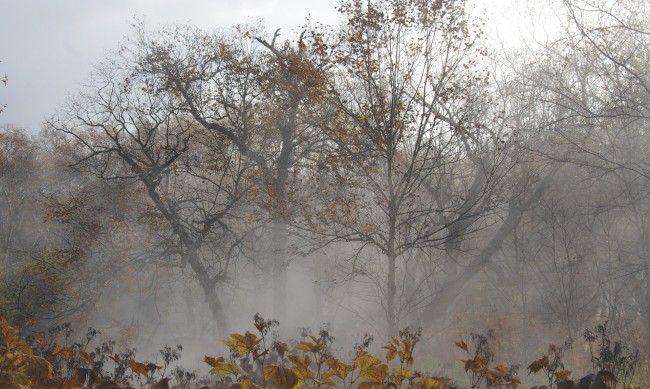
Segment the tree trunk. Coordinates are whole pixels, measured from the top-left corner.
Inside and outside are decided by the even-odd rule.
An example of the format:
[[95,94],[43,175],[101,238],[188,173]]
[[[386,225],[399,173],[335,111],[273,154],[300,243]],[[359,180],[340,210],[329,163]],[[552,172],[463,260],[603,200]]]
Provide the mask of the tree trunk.
[[220,338],[224,339],[228,336],[229,332],[228,320],[224,311],[222,303],[219,297],[215,287],[213,287],[212,290],[204,290],[207,302],[213,317],[217,325],[217,333]]
[[415,327],[421,326],[420,324],[418,315],[416,314],[418,306],[418,299],[421,292],[418,283],[418,266],[422,259],[422,254],[421,250],[417,250],[413,256],[409,261],[405,261],[404,267],[405,275],[404,295],[405,295],[404,307],[405,311],[409,316],[407,325],[411,325]]
[[394,252],[387,253],[388,265],[387,288],[387,308],[388,330],[388,336],[394,336],[397,334],[396,299],[396,256]]
[[213,317],[217,325],[217,332],[220,337],[225,338],[228,334],[228,321],[224,311],[223,305],[217,293],[217,279],[211,279],[200,262],[195,250],[190,250],[185,254],[185,258],[192,269],[204,293],[207,302]]
[[[650,307],[650,291],[650,270],[646,269],[643,274],[645,279],[645,309],[643,312],[645,318],[646,332],[648,337],[645,339],[650,339]],[[650,354],[650,342],[647,342],[647,350],[646,354]]]
[[272,267],[273,289],[273,310],[275,318],[279,320],[285,318],[287,313],[286,309],[287,291],[287,263],[286,252],[288,236],[286,223],[277,219],[273,224],[273,252],[272,257],[273,263]]
[[327,280],[326,273],[327,275],[327,254],[323,251],[319,251],[313,254],[313,286],[315,310],[315,321],[318,326],[322,326],[326,322],[325,317],[325,300],[323,297],[323,289]]

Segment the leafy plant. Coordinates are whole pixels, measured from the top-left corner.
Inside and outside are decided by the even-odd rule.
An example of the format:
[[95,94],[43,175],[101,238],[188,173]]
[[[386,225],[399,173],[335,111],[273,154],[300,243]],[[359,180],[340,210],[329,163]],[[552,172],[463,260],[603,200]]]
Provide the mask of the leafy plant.
[[620,340],[612,340],[610,328],[607,321],[596,325],[593,331],[587,328],[582,335],[588,344],[592,365],[594,371],[610,371],[616,379],[622,383],[622,387],[627,387],[630,383],[641,364],[642,360],[639,354],[639,350],[632,351]]
[[493,330],[489,330],[486,334],[476,333],[470,333],[471,341],[473,351],[470,351],[470,347],[462,340],[455,342],[456,346],[465,351],[468,355],[468,359],[461,359],[465,367],[465,371],[470,373],[470,388],[478,388],[482,387],[485,381],[486,386],[491,388],[510,387],[517,389],[521,382],[516,375],[518,369],[517,365],[508,367],[502,364],[489,368],[489,364],[493,361],[494,355],[489,343],[495,339],[495,335]]
[[[181,358],[182,346],[173,347],[167,346],[160,350],[163,366],[159,366],[151,362],[139,362],[134,359],[136,349],[129,349],[119,352],[115,351],[115,342],[108,340],[91,349],[90,345],[100,332],[90,327],[82,341],[72,341],[73,331],[69,324],[58,325],[26,337],[22,335],[18,328],[10,326],[5,318],[0,318],[0,383],[2,388],[21,389],[55,388],[76,389],[130,389],[137,383],[141,388],[168,389],[171,378],[166,375],[169,366]],[[197,376],[178,367],[170,372],[176,380],[177,388],[188,389]]]
[[565,342],[563,346],[558,346],[552,343],[549,346],[547,352],[543,354],[541,358],[532,362],[527,368],[529,370],[529,374],[533,373],[537,373],[541,371],[545,374],[548,380],[549,388],[554,388],[561,381],[568,380],[572,372],[565,369],[564,361],[562,360],[566,352],[572,348],[573,344],[573,340],[569,337]]
[[236,383],[241,389],[266,388],[286,389],[299,388],[317,389],[326,388],[343,388],[376,389],[389,387],[402,388],[442,389],[451,380],[447,378],[432,376],[413,369],[413,351],[420,338],[421,330],[409,328],[399,332],[399,336],[393,338],[383,347],[386,351],[384,360],[374,356],[367,351],[373,337],[366,336],[361,344],[355,346],[355,355],[352,361],[344,361],[332,356],[330,346],[334,338],[325,330],[321,330],[318,336],[308,335],[290,350],[286,343],[268,340],[267,335],[270,327],[277,325],[277,321],[265,321],[256,314],[255,325],[258,333],[232,334],[224,343],[230,348],[231,354],[229,361],[222,357],[205,357],[205,362],[212,367],[211,373],[220,379],[221,385]]
[[20,389],[37,388],[41,384],[51,379],[53,375],[53,367],[48,361],[39,356],[35,356],[32,349],[22,336],[19,329],[11,326],[4,318],[0,318],[0,380],[3,384],[3,388],[12,389]]

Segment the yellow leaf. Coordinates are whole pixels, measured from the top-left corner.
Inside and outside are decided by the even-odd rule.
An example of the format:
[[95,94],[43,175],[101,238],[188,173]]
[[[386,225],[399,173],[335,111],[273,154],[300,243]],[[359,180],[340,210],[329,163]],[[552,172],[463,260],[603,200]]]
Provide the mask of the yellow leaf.
[[304,387],[308,385],[308,381],[315,379],[315,373],[308,367],[298,365],[291,368],[291,369],[295,374],[298,378],[298,382],[295,387],[300,388]]
[[315,345],[313,343],[309,342],[303,342],[301,343],[295,347],[298,351],[299,350],[307,352],[312,352],[314,348]]
[[310,363],[310,359],[308,355],[299,356],[295,355],[288,355],[287,358],[296,366],[305,367],[303,368],[308,368]]
[[502,376],[508,375],[510,371],[509,368],[508,368],[502,364],[498,364],[494,369],[500,372]]
[[404,378],[409,379],[413,377],[413,373],[409,370],[404,368],[393,368],[394,373],[399,376]]
[[231,374],[236,376],[239,375],[247,375],[234,361],[229,363],[222,363],[215,366],[209,371],[218,377],[226,376]]
[[363,382],[358,385],[358,389],[374,389],[376,383],[370,382]]
[[230,334],[230,338],[222,342],[225,344],[232,350],[237,351],[241,355],[245,355],[252,352],[256,349],[258,344],[261,342],[261,338],[257,338],[257,336],[249,332],[246,332],[245,335],[234,333],[235,334]]
[[278,389],[292,389],[299,381],[297,376],[293,370],[279,366],[268,366],[264,368],[264,376],[265,380],[270,380],[274,385]]
[[443,377],[428,377],[421,379],[417,382],[425,388],[423,389],[443,389],[445,385],[451,381],[449,378]]
[[333,376],[335,376],[343,380],[355,369],[353,365],[343,363],[336,359],[330,357],[326,362],[330,369],[325,371],[322,375],[326,378]]
[[493,381],[499,381],[504,375],[499,371],[495,369],[484,369],[480,371],[479,372],[480,375],[489,379]]
[[371,366],[380,364],[381,362],[380,360],[375,357],[364,351],[363,351],[359,353],[355,359],[355,365],[361,370],[363,370]]
[[387,378],[388,367],[383,364],[378,365],[370,365],[363,369],[360,369],[360,376],[372,382],[379,383],[383,382]]
[[247,378],[242,378],[240,381],[240,388],[243,389],[258,389],[258,386],[253,383]]

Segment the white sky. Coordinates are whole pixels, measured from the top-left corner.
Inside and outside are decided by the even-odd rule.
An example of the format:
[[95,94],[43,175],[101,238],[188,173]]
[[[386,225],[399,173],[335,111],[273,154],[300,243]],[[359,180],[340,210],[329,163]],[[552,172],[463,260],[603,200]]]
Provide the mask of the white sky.
[[[53,114],[68,94],[78,90],[92,69],[93,63],[99,62],[107,52],[115,49],[129,31],[129,26],[135,15],[144,16],[148,27],[154,28],[164,24],[188,22],[203,28],[226,27],[253,19],[264,18],[267,29],[271,31],[281,27],[287,35],[303,23],[309,14],[314,21],[335,25],[339,19],[335,10],[336,0],[195,0],[15,0],[4,2],[0,8],[2,18],[0,22],[0,75],[7,74],[9,81],[6,87],[0,86],[0,104],[8,104],[0,116],[0,124],[12,124],[38,133],[44,119]],[[512,4],[523,5],[523,0],[474,0],[480,12],[492,20],[488,35],[494,38],[498,29],[501,39],[512,40],[526,24],[521,17],[522,8],[512,12]]]

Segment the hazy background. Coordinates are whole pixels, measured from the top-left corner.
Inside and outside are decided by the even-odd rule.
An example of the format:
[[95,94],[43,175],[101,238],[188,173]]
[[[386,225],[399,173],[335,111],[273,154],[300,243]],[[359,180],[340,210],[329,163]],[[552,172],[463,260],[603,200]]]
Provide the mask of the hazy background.
[[[61,0],[46,1],[26,0],[5,2],[2,7],[2,22],[0,26],[0,74],[7,74],[9,80],[8,87],[0,89],[0,104],[8,104],[0,119],[0,123],[9,123],[33,132],[38,132],[44,119],[53,114],[68,93],[78,90],[96,63],[117,46],[129,32],[130,25],[136,17],[143,19],[150,28],[172,23],[189,23],[205,29],[226,28],[235,24],[264,19],[264,25],[271,31],[280,28],[286,38],[299,29],[310,15],[315,22],[336,25],[339,19],[335,8],[337,1],[258,1],[188,0],[183,2],[170,0],[99,1],[95,0],[83,1]],[[490,1],[474,0],[469,2],[477,14],[485,18],[488,37],[496,45],[519,46],[522,37],[533,33],[540,39],[553,28],[554,11],[543,4],[534,5],[502,0]]]
[[[471,203],[473,166],[494,166],[494,181],[484,187],[490,200],[467,239],[455,248],[452,227],[448,227],[450,244],[413,249],[400,256],[400,289],[404,321],[424,327],[419,359],[424,367],[446,375],[465,375],[459,359],[465,356],[453,341],[471,339],[470,333],[495,329],[494,351],[503,363],[531,363],[552,341],[560,345],[569,334],[577,343],[567,360],[583,372],[590,363],[581,331],[601,320],[617,321],[618,328],[636,334],[635,345],[650,350],[642,335],[650,333],[650,265],[650,163],[647,156],[647,89],[639,88],[648,75],[630,78],[611,71],[612,62],[576,36],[564,8],[557,11],[546,3],[470,0],[470,12],[484,19],[489,54],[477,61],[492,67],[488,100],[477,102],[476,115],[490,127],[472,150],[486,163],[470,163],[461,146],[449,158],[454,168],[421,181],[448,192],[438,197],[450,203],[426,209],[429,215],[454,206],[463,221],[463,202]],[[5,263],[0,306],[25,322],[25,313],[61,304],[60,320],[84,313],[83,324],[98,328],[121,347],[138,346],[142,357],[152,359],[165,343],[184,344],[187,366],[201,366],[203,355],[225,352],[205,295],[192,268],[167,263],[155,251],[176,236],[147,196],[132,166],[115,162],[122,179],[99,180],[101,163],[70,170],[86,151],[71,134],[82,138],[85,125],[75,121],[74,110],[37,136],[45,119],[55,114],[68,95],[79,92],[95,65],[111,54],[130,33],[133,20],[144,20],[146,31],[170,24],[191,25],[207,31],[260,20],[270,34],[281,27],[281,39],[295,40],[306,20],[337,26],[336,2],[298,1],[169,1],[17,1],[0,8],[4,18],[0,26],[0,79],[6,73],[9,85],[0,87],[0,105],[7,105],[0,118],[0,253]],[[339,236],[338,243],[320,246],[305,256],[287,249],[287,312],[274,310],[273,243],[276,239],[273,211],[261,218],[275,204],[260,194],[277,174],[264,176],[248,165],[249,179],[260,186],[233,214],[232,225],[243,232],[266,223],[219,285],[219,297],[226,308],[230,333],[250,330],[254,313],[282,322],[281,337],[297,339],[303,327],[315,331],[327,322],[337,340],[338,351],[349,352],[365,331],[377,335],[376,350],[383,344],[385,251]],[[173,191],[180,205],[204,188],[205,180],[193,172],[205,170],[203,153],[221,150],[222,138],[201,138],[196,160],[190,158],[170,175],[168,166],[148,166],[154,175],[167,174],[153,187],[164,197]],[[322,195],[325,208],[339,200],[334,178],[312,179],[323,172],[307,163],[308,168],[292,166],[291,179],[300,192],[296,209]],[[57,294],[42,286],[69,253],[68,246],[83,252],[54,285],[62,301],[41,301]],[[454,290],[451,280],[481,257],[495,236],[500,244],[476,273]],[[201,252],[219,258],[227,242],[216,231]],[[355,215],[381,208],[377,193],[359,202]],[[363,182],[349,172],[346,189],[365,197]],[[21,280],[38,293],[33,300],[12,294]],[[264,142],[274,137],[259,132],[260,150],[275,162],[275,149]],[[297,233],[284,242],[307,251],[312,242]],[[444,292],[439,311],[431,310],[440,291],[450,290],[452,306],[445,308]],[[574,79],[597,86],[582,101]],[[619,41],[630,41],[642,48],[647,41],[619,39],[616,34],[602,38],[635,53]],[[439,131],[463,139],[463,132],[442,124]],[[258,111],[264,130],[267,111],[282,116],[266,106]],[[511,218],[518,220],[512,231],[500,234]],[[41,316],[55,324],[60,318],[47,312]],[[447,176],[451,179],[431,184],[429,178]],[[187,225],[196,223],[190,210]],[[486,128],[475,122],[477,133]],[[222,193],[208,187],[204,193]],[[564,32],[561,42],[552,38]]]

